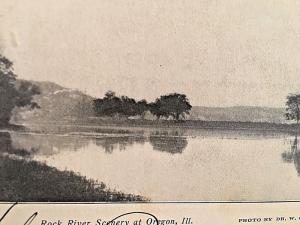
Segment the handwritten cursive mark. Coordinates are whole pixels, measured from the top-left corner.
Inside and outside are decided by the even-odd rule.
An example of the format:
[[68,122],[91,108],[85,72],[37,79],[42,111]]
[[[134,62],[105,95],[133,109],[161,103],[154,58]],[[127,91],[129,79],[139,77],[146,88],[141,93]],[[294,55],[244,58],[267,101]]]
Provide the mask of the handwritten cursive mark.
[[28,218],[28,219],[25,223],[24,225],[30,225],[35,218],[38,214],[38,212],[35,212],[32,216]]
[[130,212],[128,213],[123,214],[119,216],[118,216],[107,223],[106,225],[109,225],[114,221],[124,216],[134,214],[139,214],[148,215],[154,218],[156,222],[157,225],[159,224],[159,219],[158,221],[157,217],[152,214],[145,212]]
[[[17,202],[15,203],[8,208],[7,210],[0,219],[0,224],[9,213],[18,203]],[[30,216],[24,224],[25,225],[30,225],[34,219],[35,219],[38,214],[38,212],[36,212]]]
[[3,220],[8,214],[18,203],[17,202],[15,203],[8,208],[10,209],[7,209],[7,210],[3,215],[0,220],[0,224]]

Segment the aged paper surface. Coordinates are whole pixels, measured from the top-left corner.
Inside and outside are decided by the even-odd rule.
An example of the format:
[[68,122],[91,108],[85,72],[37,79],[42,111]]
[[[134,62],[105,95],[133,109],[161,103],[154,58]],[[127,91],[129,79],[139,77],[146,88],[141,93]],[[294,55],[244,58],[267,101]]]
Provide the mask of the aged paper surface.
[[246,223],[299,224],[300,178],[300,153],[298,137],[300,130],[300,96],[299,63],[300,5],[298,1],[262,0],[171,0],[84,0],[0,0],[0,224],[81,225],[95,224],[99,225],[186,224],[241,224]]

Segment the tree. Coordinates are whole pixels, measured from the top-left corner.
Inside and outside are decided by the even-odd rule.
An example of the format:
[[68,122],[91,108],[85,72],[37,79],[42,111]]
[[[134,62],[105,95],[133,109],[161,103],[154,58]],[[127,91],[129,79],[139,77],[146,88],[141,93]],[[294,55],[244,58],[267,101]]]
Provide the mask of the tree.
[[116,97],[115,92],[109,91],[105,94],[104,99],[98,98],[93,101],[94,105],[94,110],[97,116],[110,116],[112,117],[116,115],[126,117],[139,116],[144,119],[145,114],[148,110],[159,119],[163,117],[167,118],[171,117],[176,120],[184,119],[187,114],[188,114],[192,107],[187,99],[186,95],[182,94],[175,93],[167,95],[162,96],[153,103],[148,104],[146,100],[135,101],[136,100],[127,96]]
[[120,98],[116,96],[114,92],[110,91],[109,91],[105,93],[105,97],[102,99],[100,98],[96,99],[93,101],[94,105],[94,109],[97,116],[114,116],[121,112],[120,111],[122,107],[122,102]]
[[149,107],[151,114],[157,117],[157,119],[159,119],[164,116],[167,116],[162,114],[164,113],[160,110],[160,104],[158,98],[153,104],[153,102],[149,104]]
[[37,103],[33,101],[33,97],[41,93],[39,87],[33,84],[29,81],[23,80],[17,80],[15,84],[15,88],[17,89],[18,95],[17,99],[16,100],[16,106],[19,107],[23,107],[28,106],[32,109],[36,108],[40,108],[40,107]]
[[128,96],[121,96],[121,109],[120,107],[119,112],[120,114],[125,116],[126,117],[135,116],[137,114],[136,105],[137,104],[135,100],[135,99],[127,97]]
[[13,63],[8,59],[0,54],[0,126],[4,126],[8,124],[12,115],[12,112],[15,107],[22,107],[29,106],[32,108],[38,107],[38,104],[32,101],[35,94],[39,94],[40,92],[37,86],[34,85],[28,81],[23,81],[17,80],[17,77],[13,70]]
[[162,117],[167,117],[165,118],[171,117],[176,120],[178,121],[182,118],[184,119],[187,114],[188,114],[192,107],[189,102],[185,94],[171,93],[173,94],[165,95],[161,96],[160,98],[156,99],[155,103],[151,105],[151,107],[150,111],[159,118]]
[[295,120],[298,125],[300,118],[300,94],[290,94],[287,98],[286,106],[287,106],[286,110],[286,114],[285,115],[287,120]]
[[145,99],[137,102],[136,100],[127,96],[123,96],[119,97],[116,96],[115,92],[109,91],[107,91],[103,99],[99,98],[94,100],[94,109],[96,113],[97,116],[110,116],[112,117],[116,115],[125,117],[129,117],[138,115],[143,116],[146,111],[147,109],[148,111],[148,105]]
[[141,117],[143,120],[147,111],[148,109],[149,111],[149,106],[146,100],[144,99],[139,101],[136,104],[136,115],[142,116]]

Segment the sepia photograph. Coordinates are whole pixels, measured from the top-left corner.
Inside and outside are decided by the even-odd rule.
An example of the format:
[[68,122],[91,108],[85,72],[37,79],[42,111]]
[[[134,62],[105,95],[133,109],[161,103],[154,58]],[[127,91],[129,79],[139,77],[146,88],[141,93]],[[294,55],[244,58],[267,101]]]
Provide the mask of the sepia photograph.
[[296,0],[221,0],[122,0],[0,0],[0,202],[225,202],[294,201],[300,201],[300,2]]

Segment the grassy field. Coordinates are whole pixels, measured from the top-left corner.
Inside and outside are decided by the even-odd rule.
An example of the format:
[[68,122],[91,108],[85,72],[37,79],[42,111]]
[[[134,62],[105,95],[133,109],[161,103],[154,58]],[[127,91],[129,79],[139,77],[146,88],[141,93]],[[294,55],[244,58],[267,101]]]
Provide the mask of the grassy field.
[[87,202],[130,201],[146,201],[146,199],[140,196],[132,195],[110,190],[102,183],[87,179],[72,172],[66,171],[59,171],[56,169],[40,163],[32,161],[13,159],[6,156],[0,156],[0,201],[28,201],[33,202],[31,201],[73,202]]

